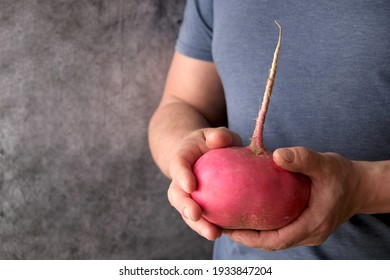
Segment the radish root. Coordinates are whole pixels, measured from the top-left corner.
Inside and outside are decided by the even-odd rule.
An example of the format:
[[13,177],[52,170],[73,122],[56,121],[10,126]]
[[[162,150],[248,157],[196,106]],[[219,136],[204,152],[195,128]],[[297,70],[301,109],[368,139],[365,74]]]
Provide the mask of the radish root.
[[256,122],[255,130],[251,139],[250,147],[252,151],[255,155],[262,155],[266,154],[266,150],[264,146],[263,140],[263,136],[264,124],[271,96],[276,74],[277,67],[277,63],[280,49],[282,34],[282,29],[279,23],[275,20],[276,25],[279,29],[279,35],[277,45],[274,54],[272,63],[267,81],[262,103]]

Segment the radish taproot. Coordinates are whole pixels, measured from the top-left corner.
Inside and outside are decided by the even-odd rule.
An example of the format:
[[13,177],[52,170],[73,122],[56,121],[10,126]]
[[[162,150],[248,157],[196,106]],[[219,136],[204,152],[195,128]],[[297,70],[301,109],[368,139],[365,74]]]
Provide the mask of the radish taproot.
[[263,143],[263,128],[275,78],[278,57],[280,49],[282,30],[281,26],[275,21],[279,29],[279,36],[263,99],[250,145],[246,147],[230,147],[211,150],[200,157],[194,165],[193,170],[197,180],[197,189],[190,195],[202,208],[204,218],[210,222],[223,228],[265,230],[271,230],[280,228],[292,222],[300,215],[307,205],[310,195],[310,179],[304,175],[283,170],[274,163],[271,153],[266,150]]

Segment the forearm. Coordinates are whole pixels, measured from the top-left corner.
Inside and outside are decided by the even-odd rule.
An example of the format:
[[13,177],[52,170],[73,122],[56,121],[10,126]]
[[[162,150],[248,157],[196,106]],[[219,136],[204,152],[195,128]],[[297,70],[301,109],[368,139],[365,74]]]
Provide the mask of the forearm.
[[390,213],[390,160],[386,161],[368,162],[359,161],[353,162],[359,174],[362,174],[359,178],[359,182],[360,187],[363,191],[363,201],[361,211],[361,213],[368,214],[386,213]]
[[163,173],[169,178],[171,177],[169,173],[169,163],[171,158],[177,151],[178,143],[191,133],[199,129],[204,128],[209,126],[208,121],[195,109],[189,105],[179,100],[175,100],[159,107],[152,117],[149,126],[149,144],[153,158]]
[[[213,63],[190,58],[175,52],[169,72],[163,96],[160,104],[153,116],[149,125],[149,143],[151,151],[155,161],[161,170],[168,178],[173,177],[169,173],[169,165],[173,157],[177,156],[177,151],[182,148],[185,139],[193,132],[203,128],[212,126],[214,127],[224,125],[226,118],[225,102],[223,88],[219,76]],[[202,136],[200,132],[200,137],[196,146],[203,145]]]

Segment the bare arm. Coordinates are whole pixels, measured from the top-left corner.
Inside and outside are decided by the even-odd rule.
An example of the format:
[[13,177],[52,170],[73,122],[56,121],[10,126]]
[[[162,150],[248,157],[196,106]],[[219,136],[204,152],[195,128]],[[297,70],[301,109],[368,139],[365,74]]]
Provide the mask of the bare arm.
[[176,52],[171,65],[161,103],[151,119],[149,127],[149,141],[152,154],[156,162],[165,175],[172,178],[169,172],[169,162],[178,143],[191,133],[199,129],[225,125],[225,103],[222,86],[220,80],[213,63],[193,59],[182,55]]

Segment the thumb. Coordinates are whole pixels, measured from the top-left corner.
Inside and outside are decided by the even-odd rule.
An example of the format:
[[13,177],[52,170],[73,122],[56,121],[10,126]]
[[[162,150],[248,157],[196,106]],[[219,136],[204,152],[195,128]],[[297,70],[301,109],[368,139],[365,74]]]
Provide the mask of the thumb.
[[323,156],[319,153],[317,153],[307,148],[303,147],[292,147],[288,148],[280,148],[276,150],[273,154],[273,159],[276,164],[280,167],[288,171],[297,172],[302,173],[309,176],[312,176],[320,170]]
[[222,148],[232,146],[242,146],[242,142],[240,137],[237,133],[230,130],[225,127],[221,127],[217,128],[210,128],[205,130],[204,133],[207,145],[210,149]]

